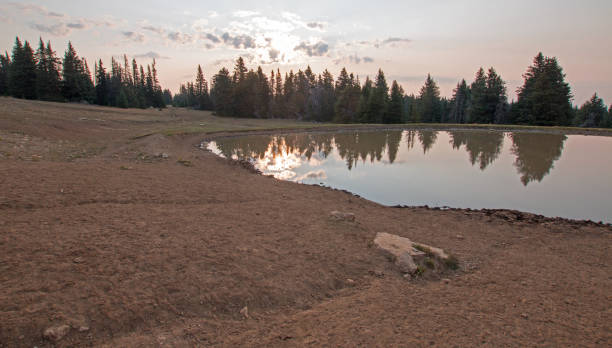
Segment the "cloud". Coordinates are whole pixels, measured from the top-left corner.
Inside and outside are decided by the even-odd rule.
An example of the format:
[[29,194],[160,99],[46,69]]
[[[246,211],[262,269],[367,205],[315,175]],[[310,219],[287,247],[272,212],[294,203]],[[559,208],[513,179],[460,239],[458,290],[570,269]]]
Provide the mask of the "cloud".
[[149,51],[149,52],[141,54],[138,54],[133,57],[137,58],[141,58],[160,59],[170,59],[170,57],[164,56],[162,56],[158,53],[153,51]]
[[248,35],[243,34],[239,35],[233,36],[227,32],[220,36],[224,43],[233,47],[237,49],[239,48],[243,48],[247,49],[256,47],[254,38]]
[[144,34],[131,31],[123,31],[122,34],[126,38],[136,42],[144,42],[145,38]]
[[356,53],[354,54],[339,58],[335,60],[334,59],[334,64],[337,65],[344,63],[356,64],[365,63],[370,63],[374,62],[374,59],[370,57],[359,57]]
[[144,31],[145,30],[157,33],[158,34],[162,34],[164,33],[164,29],[150,25],[146,25],[141,27]]
[[410,43],[413,41],[411,40],[406,38],[394,37],[390,37],[382,41],[382,45],[391,44],[391,46],[394,46],[396,44],[405,44]]
[[316,29],[323,30],[325,26],[323,23],[315,22],[310,22],[306,24],[307,27],[312,29]]
[[168,39],[176,43],[183,44],[185,44],[193,42],[193,36],[190,34],[178,32],[169,32],[167,36]]
[[218,12],[214,11],[208,11],[208,17],[211,18],[215,18],[219,16]]
[[243,10],[238,10],[240,11],[236,11],[231,14],[235,17],[243,18],[255,16],[261,14],[257,11]]
[[304,51],[309,57],[318,56],[322,56],[326,54],[329,50],[329,45],[322,41],[320,41],[314,44],[308,44],[304,42],[300,43],[300,45],[296,46],[293,50],[300,51]]
[[277,61],[279,57],[280,53],[280,51],[276,49],[272,48],[271,47],[268,51],[269,57],[272,61]]
[[66,25],[68,28],[75,29],[86,29],[87,27],[87,25],[85,23],[81,22],[77,23],[69,23]]
[[72,30],[68,26],[63,23],[59,23],[51,25],[37,24],[33,23],[30,27],[41,32],[47,33],[56,36],[64,36],[68,35],[71,31]]
[[204,37],[212,42],[216,44],[216,43],[220,43],[222,41],[215,35],[210,33],[206,33]]
[[59,18],[65,17],[65,15],[60,13],[49,11],[51,12],[47,12],[47,16],[52,17],[61,17]]
[[294,181],[298,181],[296,182],[302,181],[306,179],[326,179],[327,177],[326,173],[323,169],[315,171],[310,171],[294,179]]
[[208,19],[204,18],[198,18],[192,25],[192,29],[199,32],[204,31],[208,25],[209,22]]

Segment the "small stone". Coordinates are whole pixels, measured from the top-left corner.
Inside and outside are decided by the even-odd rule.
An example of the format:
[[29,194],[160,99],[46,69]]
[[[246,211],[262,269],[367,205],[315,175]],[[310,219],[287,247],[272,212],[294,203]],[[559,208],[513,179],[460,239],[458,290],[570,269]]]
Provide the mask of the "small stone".
[[380,271],[381,270],[377,270],[372,273],[377,277],[381,278],[384,277],[384,272]]
[[354,284],[356,282],[352,279],[349,278],[345,281],[350,284]]
[[456,237],[457,239],[462,240],[464,239],[464,236],[460,234],[457,234]]
[[240,314],[241,314],[246,318],[248,319],[249,318],[248,307],[246,306],[240,310]]
[[348,213],[337,211],[332,211],[330,214],[330,216],[334,219],[344,221],[348,221],[352,222],[355,221],[355,215],[352,213]]
[[91,329],[87,326],[80,326],[78,329],[79,332],[85,332],[90,330]]
[[44,338],[54,342],[56,342],[60,340],[65,336],[67,335],[71,328],[69,325],[64,324],[58,326],[50,327],[44,330],[43,335]]
[[521,316],[522,318],[527,319],[528,319],[528,314],[524,313],[522,313]]
[[442,280],[445,284],[449,284],[450,283],[450,279],[446,278],[443,278]]
[[73,262],[78,264],[83,262],[85,260],[81,257],[77,257],[73,259]]
[[160,156],[160,157],[165,159],[169,158],[169,155],[166,153],[162,153]]

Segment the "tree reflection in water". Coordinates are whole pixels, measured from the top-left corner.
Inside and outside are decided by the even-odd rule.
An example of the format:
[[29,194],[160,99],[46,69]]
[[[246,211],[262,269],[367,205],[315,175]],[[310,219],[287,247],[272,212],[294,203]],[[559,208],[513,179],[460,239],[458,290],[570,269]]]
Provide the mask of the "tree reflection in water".
[[502,150],[504,139],[504,133],[500,132],[464,131],[450,131],[449,133],[451,138],[450,143],[454,149],[459,149],[465,144],[465,149],[469,156],[471,164],[475,165],[478,161],[480,170],[484,170],[498,158]]
[[[413,150],[417,137],[425,155],[434,147],[438,137],[438,131],[426,130],[407,130],[403,131],[352,131],[335,133],[305,133],[276,136],[259,135],[222,138],[215,143],[219,152],[228,158],[245,158],[258,159],[262,165],[278,166],[285,162],[294,167],[300,165],[300,157],[309,162],[315,153],[318,159],[326,159],[335,149],[338,155],[346,164],[349,171],[355,168],[360,161],[373,163],[386,161],[390,164],[396,162],[402,141],[406,143],[408,152]],[[551,170],[555,161],[561,157],[566,136],[558,134],[515,132],[508,137],[512,140],[511,154],[515,156],[514,165],[520,175],[520,180],[525,186],[534,181],[540,182]],[[498,159],[502,151],[506,133],[491,131],[449,131],[449,142],[454,150],[464,148],[472,165],[477,165],[483,171]]]
[[521,176],[521,181],[525,187],[529,182],[536,181],[540,182],[548,174],[554,166],[554,162],[561,157],[565,141],[567,137],[561,134],[531,133],[523,132],[511,133],[513,144],[511,151],[516,157],[514,165]]

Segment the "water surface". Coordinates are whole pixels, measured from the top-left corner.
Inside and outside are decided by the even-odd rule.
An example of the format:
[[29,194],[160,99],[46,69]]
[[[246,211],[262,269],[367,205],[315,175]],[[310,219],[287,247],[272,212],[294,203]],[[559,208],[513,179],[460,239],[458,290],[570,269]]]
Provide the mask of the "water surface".
[[221,138],[209,143],[207,148],[219,155],[236,159],[247,159],[266,175],[273,175],[277,178],[308,184],[321,184],[350,191],[373,201],[388,205],[425,205],[442,207],[515,209],[551,216],[612,222],[612,137],[569,135],[535,132],[397,130],[393,131],[357,131],[333,133],[305,133],[271,136],[263,135]]

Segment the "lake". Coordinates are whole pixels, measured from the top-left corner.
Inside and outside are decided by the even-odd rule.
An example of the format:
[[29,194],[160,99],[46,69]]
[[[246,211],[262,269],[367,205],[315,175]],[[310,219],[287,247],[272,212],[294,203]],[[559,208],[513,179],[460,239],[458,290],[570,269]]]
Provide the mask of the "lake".
[[346,131],[334,133],[303,133],[276,135],[256,135],[220,138],[205,144],[207,148],[222,157],[250,160],[263,174],[286,180],[309,184],[320,184],[349,191],[381,204],[465,208],[494,208],[513,209],[556,217],[612,222],[612,137],[573,135],[528,131],[509,132],[478,130],[438,131],[426,130],[389,130],[385,131]]

